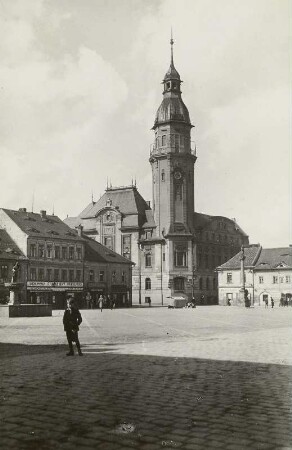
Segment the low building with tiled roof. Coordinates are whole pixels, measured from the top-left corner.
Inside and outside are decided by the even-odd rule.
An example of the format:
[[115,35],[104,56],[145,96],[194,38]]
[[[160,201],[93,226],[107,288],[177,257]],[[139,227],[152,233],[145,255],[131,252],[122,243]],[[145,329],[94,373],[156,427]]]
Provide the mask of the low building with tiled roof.
[[[272,305],[272,298],[275,305],[285,306],[292,303],[292,247],[287,247],[263,249],[259,244],[244,246],[244,288],[247,289],[251,304],[256,306],[261,305]],[[243,280],[241,266],[242,254],[240,251],[232,258],[217,268],[218,274],[218,279],[219,303],[224,306],[229,302],[234,305],[242,305],[240,290],[243,285]]]

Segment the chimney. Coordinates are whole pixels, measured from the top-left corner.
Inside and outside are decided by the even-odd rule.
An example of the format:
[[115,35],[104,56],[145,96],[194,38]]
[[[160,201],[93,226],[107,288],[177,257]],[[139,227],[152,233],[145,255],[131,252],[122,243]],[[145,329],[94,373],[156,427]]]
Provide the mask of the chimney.
[[26,212],[26,208],[19,208],[19,212]]
[[45,219],[46,217],[46,211],[45,210],[41,210],[40,213],[42,219]]
[[83,233],[83,225],[79,224],[81,225],[77,226],[78,236],[81,237],[82,237]]

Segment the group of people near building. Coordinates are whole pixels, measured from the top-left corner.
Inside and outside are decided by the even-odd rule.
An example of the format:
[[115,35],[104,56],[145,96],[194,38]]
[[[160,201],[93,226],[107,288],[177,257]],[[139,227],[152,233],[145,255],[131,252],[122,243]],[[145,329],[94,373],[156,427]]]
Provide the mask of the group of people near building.
[[104,297],[101,293],[98,297],[98,295],[94,298],[89,292],[86,296],[86,305],[87,309],[99,309],[102,311],[103,307],[104,308],[114,309],[116,305],[115,306],[115,302],[113,299],[110,295]]

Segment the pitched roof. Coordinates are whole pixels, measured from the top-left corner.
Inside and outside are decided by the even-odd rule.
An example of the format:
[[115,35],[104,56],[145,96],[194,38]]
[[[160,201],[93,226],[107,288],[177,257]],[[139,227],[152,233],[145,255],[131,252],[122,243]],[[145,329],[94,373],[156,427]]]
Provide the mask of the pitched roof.
[[239,232],[244,236],[248,236],[239,225],[235,221],[224,216],[214,216],[195,212],[194,215],[194,225],[195,229],[202,229],[206,228],[210,225],[213,220],[218,220],[222,219],[227,220],[231,223],[235,224],[234,225],[235,230]]
[[84,240],[80,237],[79,238],[77,231],[73,230],[67,225],[58,217],[54,215],[46,215],[43,218],[41,214],[21,210],[19,211],[5,209],[1,209],[16,223],[16,225],[30,237],[38,237],[56,239],[68,239],[78,241]]
[[[252,244],[248,246],[244,246],[244,254],[245,258],[244,263],[245,267],[252,267],[255,263],[258,257],[261,250],[261,246],[258,244]],[[238,253],[226,262],[217,268],[220,270],[223,269],[240,269],[241,263],[241,252],[238,252]]]
[[280,265],[284,266],[282,267],[292,268],[292,247],[285,247],[283,248],[278,248],[262,249],[260,256],[256,263],[255,270],[267,270],[276,268]]
[[85,261],[109,263],[130,264],[135,264],[128,259],[120,255],[104,246],[90,237],[84,236],[85,244]]
[[139,214],[144,215],[146,210],[151,209],[147,203],[139,193],[135,186],[130,186],[128,187],[112,188],[108,188],[103,195],[98,201],[87,206],[79,215],[80,218],[84,218],[95,217],[99,211],[107,206],[118,207],[119,211],[123,214]]
[[0,229],[0,259],[14,260],[21,259],[26,259],[23,253],[22,252],[13,240],[9,235],[6,230],[2,229]]

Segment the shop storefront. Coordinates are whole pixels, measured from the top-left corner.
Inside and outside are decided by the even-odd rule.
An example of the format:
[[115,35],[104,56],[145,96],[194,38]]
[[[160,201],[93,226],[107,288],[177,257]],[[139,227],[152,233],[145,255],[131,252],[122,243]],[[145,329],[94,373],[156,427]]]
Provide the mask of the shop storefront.
[[127,307],[132,306],[130,292],[129,288],[125,285],[112,285],[110,294],[116,307]]
[[37,304],[51,304],[54,309],[65,309],[68,297],[73,297],[77,300],[77,304],[81,306],[83,305],[83,282],[51,282],[31,281],[27,281],[27,299],[28,303]]

